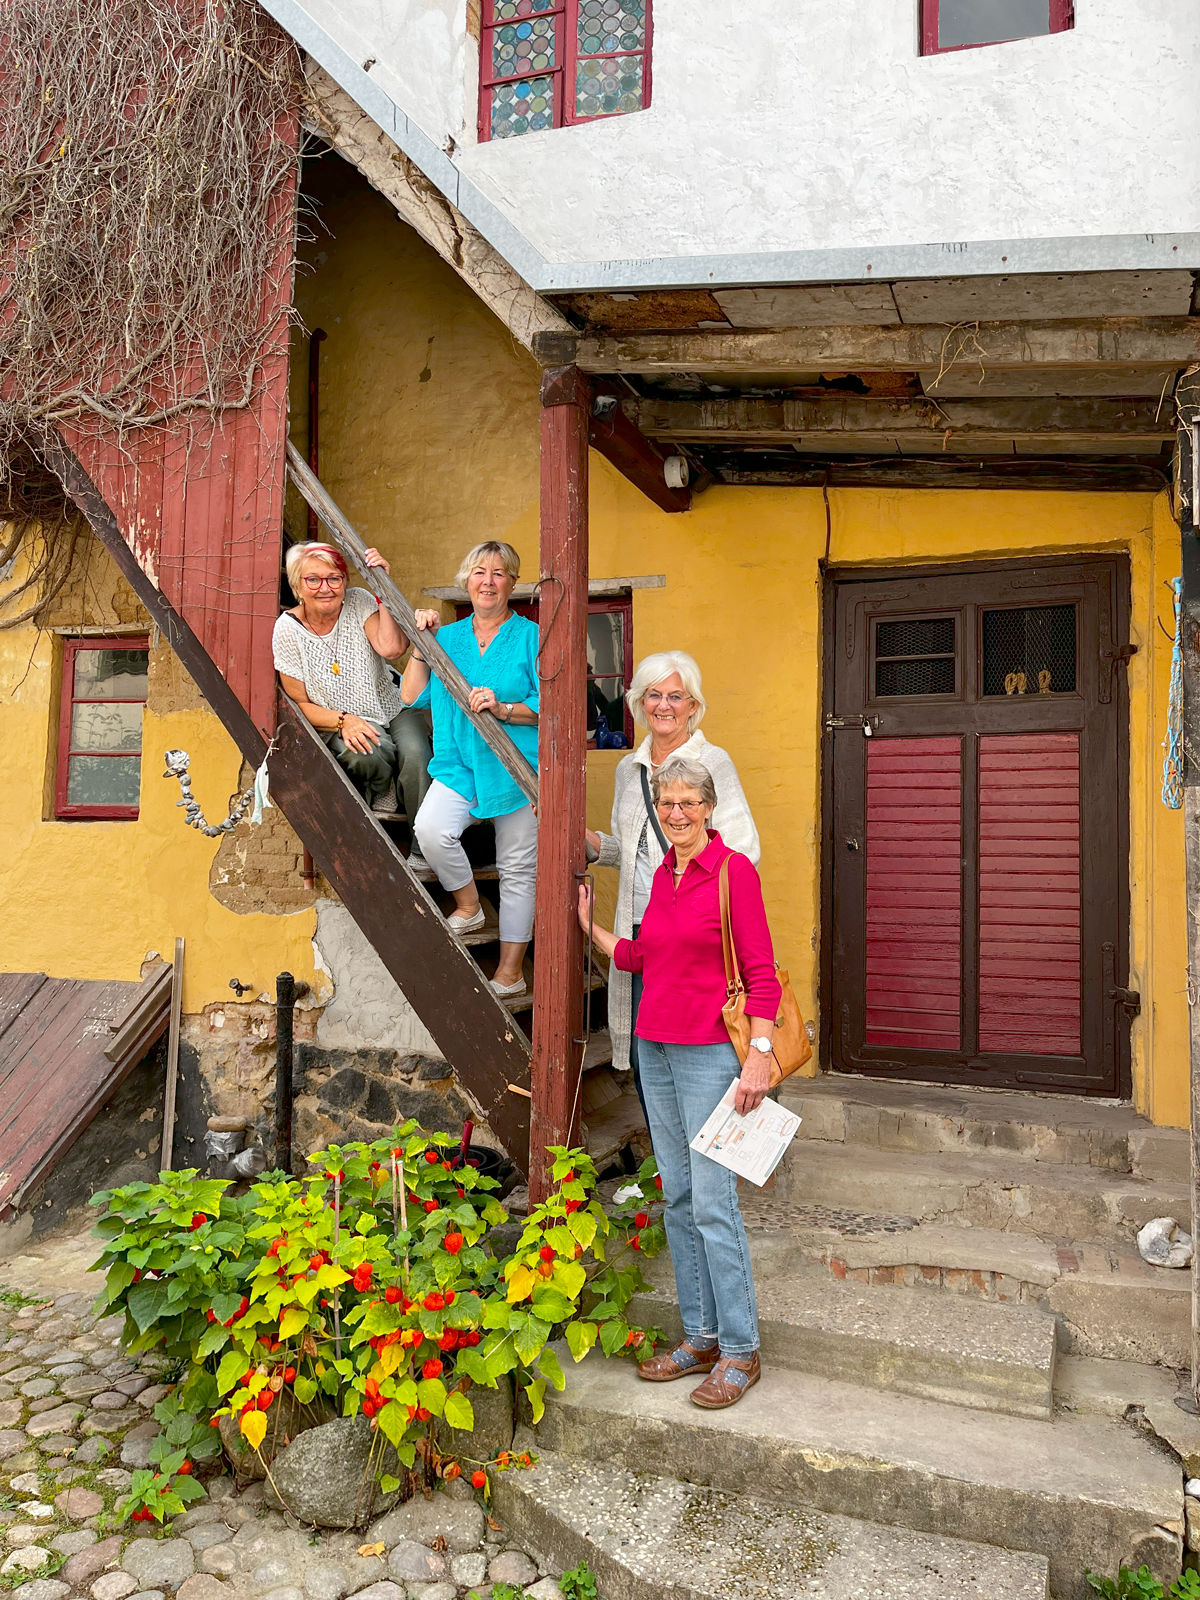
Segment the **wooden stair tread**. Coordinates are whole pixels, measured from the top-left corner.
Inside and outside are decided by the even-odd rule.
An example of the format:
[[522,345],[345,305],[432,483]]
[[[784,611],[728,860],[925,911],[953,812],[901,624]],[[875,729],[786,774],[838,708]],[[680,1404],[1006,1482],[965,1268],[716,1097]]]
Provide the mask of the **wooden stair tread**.
[[588,1041],[583,1066],[584,1072],[590,1072],[597,1068],[612,1064],[612,1043],[609,1031],[605,1028],[592,1033]]
[[[527,979],[527,988],[525,993],[500,1000],[502,1004],[512,1013],[523,1010],[531,1009],[533,1005],[533,986]],[[597,970],[592,973],[589,988],[592,993],[605,989],[608,977]]]
[[646,1125],[636,1092],[631,1088],[618,1098],[607,1102],[596,1112],[586,1118],[586,1147],[589,1154],[600,1168],[638,1133],[646,1134]]

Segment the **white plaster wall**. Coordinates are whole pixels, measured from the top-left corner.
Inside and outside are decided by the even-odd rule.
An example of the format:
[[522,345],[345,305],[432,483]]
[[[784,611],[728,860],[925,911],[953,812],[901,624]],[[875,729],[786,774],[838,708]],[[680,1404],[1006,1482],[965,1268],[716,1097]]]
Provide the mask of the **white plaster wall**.
[[370,75],[443,151],[452,137],[457,168],[551,262],[641,259],[1074,236],[1187,232],[1200,228],[1200,5],[1196,0],[1076,0],[1076,27],[1064,34],[926,58],[918,55],[916,0],[654,0],[653,105],[640,114],[483,145],[475,143],[477,47],[466,31],[467,0],[304,0],[304,6],[360,62],[376,56]]
[[343,904],[323,898],[317,904],[317,927],[313,942],[317,966],[330,975],[335,990],[317,1023],[316,1042],[328,1048],[378,1048],[442,1059],[442,1053]]

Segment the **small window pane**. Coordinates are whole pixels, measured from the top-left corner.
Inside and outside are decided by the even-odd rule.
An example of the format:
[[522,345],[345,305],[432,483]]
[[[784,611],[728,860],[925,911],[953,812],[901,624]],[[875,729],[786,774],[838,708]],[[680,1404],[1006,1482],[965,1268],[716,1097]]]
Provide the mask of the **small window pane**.
[[73,708],[69,743],[73,751],[97,751],[118,750],[141,751],[142,704],[114,703],[107,701],[95,701],[76,704]]
[[496,28],[492,36],[492,75],[498,78],[508,78],[549,71],[556,66],[556,21],[550,16],[520,22]]
[[946,695],[954,693],[955,683],[954,658],[948,657],[939,659],[878,662],[876,668],[876,697],[924,695]]
[[143,649],[105,649],[80,649],[75,656],[73,698],[86,700],[103,699],[145,700],[147,691],[148,652]]
[[603,715],[610,732],[622,732],[625,724],[624,694],[628,686],[625,681],[625,614],[621,611],[604,611],[588,614],[588,699],[587,722],[589,735],[596,730],[598,715]]
[[551,10],[558,0],[495,0],[494,17],[496,21],[502,21],[524,19]]
[[907,657],[955,653],[955,617],[941,618],[879,622],[876,633],[876,658]]
[[579,62],[577,70],[576,97],[576,114],[581,117],[594,117],[638,111],[643,105],[643,56],[634,55],[606,59],[598,58]]
[[982,615],[983,695],[1057,693],[1073,693],[1076,688],[1076,624],[1075,605],[1066,605],[987,610]]
[[139,793],[141,762],[140,756],[127,757],[75,756],[70,759],[66,801],[71,805],[138,807]]
[[498,85],[492,90],[491,131],[492,138],[503,138],[551,128],[554,120],[553,77],[543,76]]
[[578,47],[580,55],[600,55],[621,51],[641,51],[645,43],[645,0],[580,0],[578,15]]
[[941,49],[1005,41],[1048,34],[1051,30],[1050,0],[939,0],[938,17],[938,44]]

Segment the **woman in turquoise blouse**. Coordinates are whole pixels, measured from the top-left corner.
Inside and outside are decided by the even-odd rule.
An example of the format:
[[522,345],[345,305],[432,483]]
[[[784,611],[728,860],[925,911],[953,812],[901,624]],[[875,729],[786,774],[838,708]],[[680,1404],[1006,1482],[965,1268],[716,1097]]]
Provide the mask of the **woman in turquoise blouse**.
[[[483,926],[485,917],[461,836],[471,819],[493,820],[500,893],[499,929],[500,957],[491,986],[502,998],[524,993],[523,958],[533,930],[537,839],[537,818],[517,783],[415,650],[403,673],[401,696],[407,706],[433,707],[433,758],[429,767],[430,787],[413,824],[418,847],[456,903],[447,923],[459,935]],[[538,630],[534,622],[513,613],[508,604],[521,567],[516,551],[505,542],[487,541],[470,550],[456,577],[471,602],[472,616],[442,627],[436,610],[416,611],[417,630],[432,632],[471,685],[470,709],[503,721],[519,750],[537,767],[539,688],[537,672]]]

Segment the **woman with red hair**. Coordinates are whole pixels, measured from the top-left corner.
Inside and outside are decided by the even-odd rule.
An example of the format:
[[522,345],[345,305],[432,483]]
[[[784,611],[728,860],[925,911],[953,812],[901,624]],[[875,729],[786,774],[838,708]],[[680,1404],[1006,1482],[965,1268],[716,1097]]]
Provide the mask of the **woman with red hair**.
[[[273,632],[274,662],[285,691],[324,740],[375,812],[389,815],[397,811],[397,782],[411,823],[429,786],[428,767],[431,755],[426,714],[405,707],[387,662],[402,660],[409,643],[390,613],[364,588],[348,587],[346,562],[336,547],[318,541],[293,544],[286,554],[287,579],[299,604],[281,614]],[[369,549],[365,563],[388,572],[388,564],[376,549]]]

